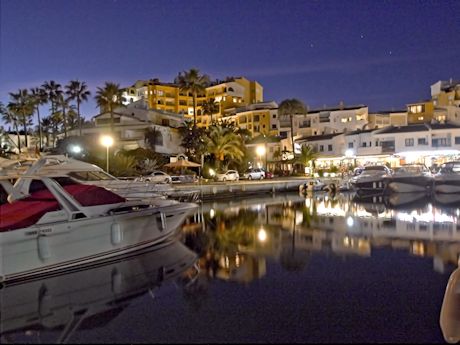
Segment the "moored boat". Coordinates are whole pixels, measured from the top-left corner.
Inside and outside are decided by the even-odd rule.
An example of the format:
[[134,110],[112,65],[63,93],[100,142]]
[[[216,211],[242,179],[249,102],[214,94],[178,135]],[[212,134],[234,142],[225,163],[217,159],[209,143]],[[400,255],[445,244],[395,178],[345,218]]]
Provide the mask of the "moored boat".
[[430,193],[432,189],[434,179],[429,169],[425,165],[419,164],[406,164],[399,167],[395,168],[392,174],[384,177],[385,183],[389,192],[400,193],[406,193],[423,192]]
[[359,175],[355,176],[350,179],[350,182],[354,190],[359,194],[383,194],[386,187],[384,178],[390,176],[391,176],[391,170],[387,166],[383,165],[374,165],[370,166],[366,166]]
[[16,280],[57,271],[109,258],[160,243],[174,235],[188,214],[198,206],[193,203],[168,203],[155,205],[136,200],[128,200],[102,187],[80,184],[67,176],[22,176],[23,181],[28,182],[28,192],[20,191],[11,185],[8,179],[0,180],[4,190],[9,193],[10,203],[0,204],[0,281]]
[[460,193],[460,161],[452,161],[442,164],[438,172],[434,177],[434,193]]

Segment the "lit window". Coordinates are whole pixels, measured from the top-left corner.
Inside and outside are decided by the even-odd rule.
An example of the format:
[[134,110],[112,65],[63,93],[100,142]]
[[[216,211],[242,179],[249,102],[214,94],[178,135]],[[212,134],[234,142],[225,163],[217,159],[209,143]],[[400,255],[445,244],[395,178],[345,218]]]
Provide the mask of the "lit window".
[[418,119],[419,121],[423,121],[424,119],[424,117],[423,116],[419,116]]

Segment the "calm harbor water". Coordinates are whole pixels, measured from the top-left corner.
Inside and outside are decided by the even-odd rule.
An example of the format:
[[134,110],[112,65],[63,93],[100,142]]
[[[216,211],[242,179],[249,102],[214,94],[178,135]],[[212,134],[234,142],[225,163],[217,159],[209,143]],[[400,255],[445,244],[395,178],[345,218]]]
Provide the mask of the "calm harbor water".
[[405,195],[389,198],[355,199],[352,194],[301,196],[294,193],[202,204],[199,211],[185,222],[177,239],[171,243],[107,265],[18,285],[7,286],[1,289],[1,343],[123,343],[324,342],[389,342],[434,343],[456,342],[460,334],[460,287],[456,280],[460,241],[460,200],[435,200],[422,195]]

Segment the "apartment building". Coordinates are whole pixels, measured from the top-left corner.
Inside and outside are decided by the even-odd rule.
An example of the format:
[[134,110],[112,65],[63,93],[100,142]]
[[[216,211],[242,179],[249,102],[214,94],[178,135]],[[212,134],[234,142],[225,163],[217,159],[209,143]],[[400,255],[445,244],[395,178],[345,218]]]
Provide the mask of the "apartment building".
[[93,119],[95,127],[83,129],[86,136],[99,136],[103,134],[109,134],[115,138],[115,146],[119,149],[131,150],[140,147],[146,147],[145,134],[148,128],[155,131],[155,151],[167,155],[176,155],[185,151],[180,145],[182,139],[178,129],[183,123],[184,119],[184,115],[158,110],[154,110],[150,109],[146,101],[141,99],[125,107],[116,108],[113,113],[114,133],[110,132],[111,115],[107,112],[96,115]]
[[[196,98],[196,107],[197,125],[201,127],[208,127],[211,123],[211,116],[203,114],[202,106],[204,102],[213,99],[219,104],[219,113],[213,114],[214,120],[220,119],[228,109],[249,105],[253,103],[263,102],[263,88],[258,82],[249,80],[243,77],[236,77],[234,78],[227,78],[225,81],[217,80],[207,87],[203,94],[198,94]],[[144,81],[138,81],[132,86],[124,89],[122,95],[125,99],[124,104],[127,105],[142,99],[146,100],[150,109],[153,109],[176,113],[184,115],[186,119],[193,119],[193,97],[191,93],[185,91],[181,91],[178,85],[174,83],[169,83],[161,82],[158,78]]]
[[369,113],[368,119],[368,123],[366,128],[370,129],[381,128],[388,126],[403,126],[407,125],[407,110],[392,110],[390,111],[381,111],[373,113]]
[[407,104],[407,124],[416,124],[429,123],[433,120],[434,116],[434,104],[432,100],[426,100],[418,102],[412,103]]
[[223,120],[232,122],[239,127],[243,129],[247,129],[251,134],[254,137],[261,135],[270,136],[279,134],[278,105],[275,101],[271,101],[269,102],[262,102],[236,108],[227,109],[222,119]]
[[460,107],[460,82],[451,80],[447,81],[439,81],[431,85],[431,95],[434,105],[442,107],[447,106],[453,106]]

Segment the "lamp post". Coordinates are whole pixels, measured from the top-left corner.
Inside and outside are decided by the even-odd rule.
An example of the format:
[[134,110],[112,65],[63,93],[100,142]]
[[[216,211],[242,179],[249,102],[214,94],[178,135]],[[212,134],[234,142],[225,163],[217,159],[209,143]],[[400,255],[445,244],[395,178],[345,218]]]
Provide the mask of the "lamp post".
[[256,153],[259,157],[260,163],[261,161],[261,165],[263,165],[262,161],[262,157],[265,153],[266,151],[265,146],[259,145],[256,149]]
[[106,147],[107,153],[106,172],[109,173],[109,148],[113,145],[114,141],[112,137],[107,135],[105,135],[101,137],[100,141],[102,145]]

